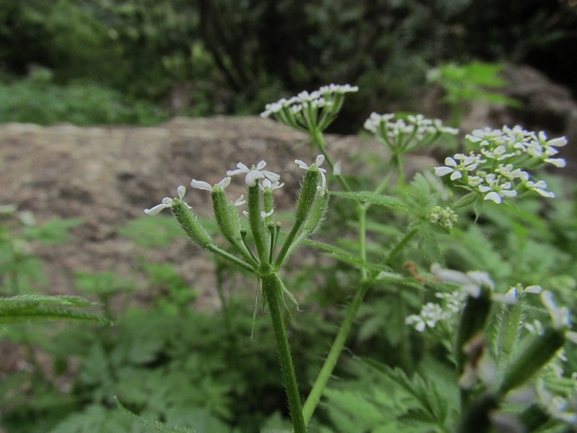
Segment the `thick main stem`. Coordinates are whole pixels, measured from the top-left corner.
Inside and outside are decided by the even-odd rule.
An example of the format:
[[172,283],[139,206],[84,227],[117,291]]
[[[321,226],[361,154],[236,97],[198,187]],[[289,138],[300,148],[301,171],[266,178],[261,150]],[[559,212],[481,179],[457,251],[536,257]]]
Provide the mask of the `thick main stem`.
[[289,344],[284,323],[282,308],[283,303],[281,298],[283,293],[278,274],[271,273],[262,277],[262,286],[264,295],[268,305],[273,327],[278,350],[282,373],[292,421],[294,433],[306,433],[306,425],[304,420],[300,397]]
[[307,399],[303,407],[303,413],[305,424],[308,424],[319,402],[325,388],[332,373],[349,335],[364,297],[370,285],[367,281],[361,283],[357,290],[349,307],[345,318],[333,343],[330,351]]

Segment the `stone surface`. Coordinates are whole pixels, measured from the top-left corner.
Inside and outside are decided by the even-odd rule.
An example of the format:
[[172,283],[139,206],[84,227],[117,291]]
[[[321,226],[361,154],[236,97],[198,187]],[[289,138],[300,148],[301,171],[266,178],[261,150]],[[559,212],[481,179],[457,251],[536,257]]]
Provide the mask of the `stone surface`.
[[[143,251],[118,233],[116,228],[143,214],[143,209],[156,205],[166,196],[175,197],[178,184],[188,186],[186,200],[200,216],[209,216],[211,212],[209,193],[188,187],[192,178],[217,184],[240,160],[249,166],[265,158],[268,169],[280,173],[285,187],[277,191],[276,206],[278,210],[290,210],[294,204],[299,183],[303,172],[293,163],[296,158],[313,162],[315,154],[311,153],[310,146],[300,146],[306,136],[273,121],[256,117],[241,118],[174,119],[160,126],[148,128],[106,127],[83,128],[67,125],[44,127],[21,124],[7,124],[0,127],[0,205],[15,203],[19,210],[32,211],[39,223],[52,217],[83,218],[85,222],[72,230],[72,241],[63,245],[36,246],[36,251],[48,265],[49,293],[74,293],[72,273],[78,270],[92,272],[115,271],[121,276],[133,278],[138,274],[138,256]],[[214,287],[213,265],[207,253],[180,238],[167,249],[151,250],[145,253],[150,260],[174,263],[190,284],[201,292],[197,304],[202,308],[214,308],[218,302]],[[360,172],[363,168],[362,160],[370,155],[386,156],[383,148],[376,143],[352,136],[327,136],[328,143],[335,160],[343,160],[343,172]],[[244,180],[237,176],[226,192],[234,200],[244,192]],[[430,158],[415,158],[412,165],[432,165]]]

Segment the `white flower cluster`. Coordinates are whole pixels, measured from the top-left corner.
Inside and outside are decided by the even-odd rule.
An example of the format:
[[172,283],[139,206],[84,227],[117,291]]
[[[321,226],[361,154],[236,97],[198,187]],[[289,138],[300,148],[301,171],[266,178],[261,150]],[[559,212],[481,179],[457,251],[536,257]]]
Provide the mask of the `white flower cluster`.
[[[244,164],[239,162],[236,169],[227,171],[227,176],[219,182],[213,186],[207,182],[192,179],[191,186],[197,189],[211,191],[216,187],[224,190],[231,182],[231,176],[245,174],[245,183],[250,187],[255,186],[260,179],[259,186],[263,189],[269,188],[271,191],[280,188],[285,184],[279,183],[280,177],[278,174],[264,169],[266,165],[266,161],[260,161],[257,165],[250,168]],[[168,208],[172,208],[174,198],[165,197],[160,204],[144,211],[147,215],[154,216],[164,209]],[[177,188],[178,199],[182,201],[186,192],[186,188],[182,185]],[[242,196],[234,202],[236,206],[241,206],[246,203]]]
[[265,111],[261,113],[261,117],[269,117],[273,115],[280,121],[287,125],[304,132],[312,132],[323,131],[332,121],[342,106],[345,93],[354,92],[358,91],[358,87],[347,84],[341,85],[330,84],[310,93],[306,91],[304,91],[289,99],[281,99],[277,102],[265,105]]
[[453,228],[454,223],[456,223],[458,218],[456,214],[450,207],[442,208],[439,206],[434,206],[429,213],[429,219],[433,224],[438,225],[444,228],[449,229]]
[[437,119],[429,119],[420,114],[416,115],[410,115],[405,119],[398,119],[394,121],[395,113],[381,115],[373,112],[364,124],[365,129],[371,131],[387,145],[393,152],[414,150],[428,146],[442,134],[447,134],[456,135],[459,131],[454,128],[443,126],[441,120]]
[[467,155],[460,153],[445,159],[445,166],[435,167],[435,174],[440,177],[450,174],[450,179],[469,190],[477,192],[483,196],[485,200],[490,200],[498,204],[502,202],[503,198],[514,197],[521,193],[533,191],[545,197],[555,197],[554,193],[546,190],[547,186],[544,180],[532,181],[528,172],[523,170],[537,167],[545,163],[549,163],[559,167],[565,167],[565,162],[562,158],[550,158],[558,152],[557,148],[567,144],[565,137],[548,140],[544,132],[536,133],[523,130],[519,125],[512,128],[506,126],[499,130],[494,130],[490,128],[479,129],[466,136],[467,140],[479,148],[477,152],[471,152]]
[[417,331],[422,332],[428,327],[433,329],[438,322],[450,320],[452,318],[462,309],[466,294],[460,291],[455,291],[451,293],[436,293],[435,296],[443,301],[443,308],[441,305],[430,302],[424,305],[418,315],[410,315],[405,320],[405,324],[414,326]]

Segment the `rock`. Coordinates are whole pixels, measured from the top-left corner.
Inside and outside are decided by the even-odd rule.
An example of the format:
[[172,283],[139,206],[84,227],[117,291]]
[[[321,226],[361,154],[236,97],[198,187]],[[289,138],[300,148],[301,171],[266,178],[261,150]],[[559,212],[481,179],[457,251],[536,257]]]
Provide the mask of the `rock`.
[[[268,169],[280,173],[285,187],[277,191],[276,208],[280,211],[292,209],[303,171],[293,163],[296,158],[313,162],[314,156],[307,145],[300,147],[306,136],[271,120],[258,117],[241,118],[174,119],[160,126],[147,128],[115,127],[98,127],[84,128],[67,125],[44,127],[20,124],[7,124],[0,127],[0,205],[15,203],[20,211],[31,210],[40,223],[52,217],[83,218],[85,223],[72,230],[72,241],[63,245],[37,246],[36,250],[48,265],[49,293],[74,293],[73,272],[78,270],[92,272],[114,271],[124,277],[134,278],[138,273],[138,256],[143,252],[115,229],[136,217],[144,216],[143,210],[160,203],[163,197],[175,197],[178,184],[187,186],[186,200],[200,216],[208,216],[212,214],[208,192],[189,188],[191,178],[216,184],[240,161],[250,166],[265,158]],[[209,255],[181,238],[168,248],[146,251],[148,260],[173,263],[190,284],[200,292],[199,303],[202,308],[214,308],[218,299],[215,293],[214,268]],[[375,153],[386,159],[385,150],[375,142],[352,136],[333,136],[327,136],[328,145],[335,160],[342,160],[344,173],[365,170],[362,160]],[[237,176],[226,192],[233,201],[244,192],[243,179]],[[432,165],[430,158],[412,159],[412,165]],[[357,155],[355,164],[350,163],[352,155]]]

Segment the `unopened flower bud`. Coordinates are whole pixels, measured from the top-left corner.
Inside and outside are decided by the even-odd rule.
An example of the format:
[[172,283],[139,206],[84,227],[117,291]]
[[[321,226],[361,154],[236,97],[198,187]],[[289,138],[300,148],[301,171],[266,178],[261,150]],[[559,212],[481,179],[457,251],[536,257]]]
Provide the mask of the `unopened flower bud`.
[[521,385],[533,376],[539,370],[553,358],[565,342],[566,338],[564,329],[558,329],[554,327],[547,327],[541,336],[536,336],[527,348],[521,353],[517,359],[510,364],[508,369],[505,373],[502,384],[499,389],[499,393],[503,395],[509,391]]
[[212,240],[208,234],[198,222],[195,215],[192,213],[191,208],[179,199],[174,199],[171,208],[172,213],[189,238],[196,244],[201,247],[207,249],[214,244]]

